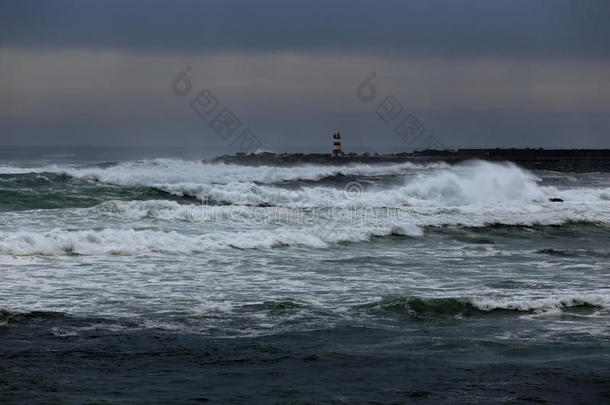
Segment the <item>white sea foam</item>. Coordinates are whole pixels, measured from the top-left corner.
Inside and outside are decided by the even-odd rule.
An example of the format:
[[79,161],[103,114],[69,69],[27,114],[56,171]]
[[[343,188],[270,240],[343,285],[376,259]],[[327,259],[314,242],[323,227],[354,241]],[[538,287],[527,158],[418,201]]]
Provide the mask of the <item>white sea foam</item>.
[[541,298],[492,298],[488,297],[482,298],[474,298],[470,300],[473,306],[484,311],[491,311],[499,309],[522,311],[542,311],[546,312],[581,306],[595,306],[605,308],[610,308],[610,295],[598,293],[587,294],[556,296]]
[[[272,182],[291,179],[313,179],[336,174],[377,175],[381,173],[404,174],[403,184],[365,183],[363,191],[354,197],[341,188],[305,183],[296,188],[287,188],[258,181],[269,177],[268,168],[251,168],[242,166],[170,160],[154,160],[125,163],[105,168],[59,169],[84,178],[95,178],[112,184],[156,187],[177,195],[189,195],[227,205],[183,204],[166,200],[128,201],[109,201],[84,211],[86,216],[112,216],[135,221],[146,219],[208,223],[226,223],[251,229],[259,234],[229,233],[220,226],[190,231],[191,235],[181,232],[160,232],[145,236],[139,231],[115,229],[73,232],[55,230],[44,233],[5,233],[0,235],[0,251],[4,254],[63,254],[72,252],[82,254],[135,254],[139,252],[187,252],[230,247],[245,248],[266,248],[286,245],[291,246],[325,247],[330,243],[368,240],[372,237],[392,234],[421,235],[425,227],[449,225],[484,226],[493,223],[516,225],[553,225],[573,221],[585,221],[610,224],[610,205],[606,198],[610,191],[603,188],[575,188],[561,189],[541,186],[536,176],[511,164],[501,164],[477,161],[455,166],[417,166],[410,164],[388,165],[355,165],[339,167],[305,166],[273,169]],[[547,200],[552,197],[562,198],[564,202],[555,204]],[[117,228],[131,228],[136,226],[122,225]]]
[[[586,221],[610,224],[610,205],[605,197],[609,192],[605,188],[578,188],[560,189],[542,186],[534,175],[513,165],[482,162],[473,162],[463,165],[428,170],[406,177],[402,186],[363,186],[363,192],[354,197],[340,188],[320,186],[304,186],[294,189],[244,182],[221,184],[181,183],[154,184],[172,194],[198,196],[204,203],[198,209],[196,204],[188,206],[166,201],[111,202],[106,204],[105,209],[127,217],[138,218],[180,219],[189,221],[221,219],[244,221],[251,219],[260,220],[260,212],[251,208],[256,206],[267,207],[264,211],[276,213],[282,209],[293,209],[308,210],[322,208],[337,208],[326,218],[333,222],[340,221],[339,214],[350,213],[355,217],[362,214],[367,217],[367,210],[384,208],[395,214],[390,220],[384,219],[383,224],[429,226],[454,225],[483,226],[492,223],[519,225],[529,225],[538,224],[549,225],[561,224],[567,221]],[[210,201],[225,204],[230,208],[213,207],[206,205]],[[561,198],[565,202],[557,203],[548,201],[554,197]],[[291,212],[295,218],[299,210]],[[375,219],[366,223],[380,223]],[[354,226],[361,225],[351,221]]]
[[[532,173],[510,164],[501,164],[478,161],[456,166],[437,165],[433,168],[413,165],[409,163],[393,165],[353,165],[340,167],[316,166],[281,167],[277,168],[253,167],[168,160],[127,163],[107,168],[72,169],[67,171],[69,175],[95,179],[108,183],[126,186],[145,186],[158,188],[175,195],[185,195],[227,204],[242,205],[260,205],[294,207],[320,207],[332,205],[371,206],[375,207],[426,206],[451,207],[497,205],[510,206],[522,206],[526,204],[543,204],[553,197],[559,197],[568,202],[592,202],[607,201],[608,190],[599,188],[560,190],[554,187],[543,187],[538,184],[539,180]],[[294,190],[275,186],[279,182],[293,180],[316,180],[337,174],[370,176],[406,174],[402,185],[387,186],[362,184],[363,192],[355,197],[345,193],[340,183],[337,187],[317,185],[302,185]]]
[[[525,229],[508,235],[506,243],[492,235],[492,243],[469,243],[449,232],[421,238],[432,227],[447,225],[485,226],[490,223],[528,225],[588,221],[610,224],[610,190],[605,182],[590,183],[598,186],[573,188],[578,182],[551,180],[557,187],[545,187],[532,173],[512,165],[478,162],[456,165],[354,165],[339,167],[307,166],[283,168],[258,168],[169,160],[156,160],[86,168],[60,167],[1,169],[5,172],[55,172],[114,185],[156,187],[177,195],[189,195],[226,205],[197,204],[189,200],[108,201],[93,207],[3,213],[0,223],[0,266],[3,272],[0,296],[6,306],[30,311],[34,308],[77,314],[116,316],[143,320],[147,327],[193,327],[206,333],[274,333],[291,328],[327,328],[344,315],[351,322],[367,322],[348,309],[384,294],[441,298],[458,297],[482,311],[501,309],[527,312],[520,316],[556,321],[553,312],[572,312],[580,316],[595,316],[595,322],[605,328],[610,302],[607,290],[606,254],[563,256],[535,253],[539,250],[564,249],[562,237],[541,238]],[[304,302],[303,319],[265,309],[240,309],[247,303],[281,300],[287,297]],[[603,239],[567,236],[565,243],[583,242],[571,248],[597,253],[604,249]],[[364,191],[355,196],[344,193],[342,181],[360,180]],[[385,238],[382,244],[348,243],[365,242],[385,235],[404,235],[410,238]],[[575,307],[590,305],[600,307],[585,311],[568,311]],[[59,336],[71,334],[70,330],[53,329]],[[562,198],[564,203],[548,202],[551,197]]]
[[[194,219],[196,215],[203,220],[202,211],[197,205],[185,204],[181,205],[174,201],[163,200],[126,201],[110,200],[88,210],[92,213],[108,214],[131,219],[146,219],[144,218],[171,220],[180,219],[187,220]],[[229,208],[227,207],[205,207],[212,211],[218,208]],[[213,216],[211,214],[208,218]]]
[[366,241],[373,237],[394,234],[412,235],[416,236],[421,234],[421,230],[415,226],[385,226],[350,227],[316,226],[309,228],[251,229],[238,232],[216,230],[192,235],[170,231],[119,229],[87,230],[70,231],[57,229],[47,232],[0,232],[0,255],[26,256],[31,255],[135,255],[153,253],[185,254],[206,252],[212,250],[233,248],[242,249],[267,249],[285,246],[320,248],[327,247],[329,243]]
[[[530,172],[514,165],[478,161],[452,166],[441,163],[418,165],[410,163],[373,165],[359,164],[339,166],[308,165],[289,167],[251,167],[169,159],[156,159],[122,163],[107,167],[89,167],[83,168],[51,166],[40,168],[18,168],[0,167],[0,173],[56,172],[116,185],[155,187],[176,195],[186,195],[236,205],[277,205],[291,207],[317,207],[332,204],[346,204],[366,206],[415,206],[420,205],[446,207],[476,205],[502,204],[507,206],[547,202],[548,198],[559,197],[568,202],[591,202],[608,201],[610,190],[606,188],[585,188],[560,190],[554,187],[543,187],[539,185],[539,179]],[[338,175],[349,176],[405,176],[403,184],[384,186],[366,182],[362,184],[363,193],[354,198],[345,194],[340,181],[334,187],[304,183],[298,188],[289,189],[276,186],[286,181],[307,180],[314,181]]]
[[51,166],[39,167],[22,167],[4,166],[0,166],[0,175],[9,174],[24,174],[33,173],[54,172],[66,169],[55,165]]
[[[501,206],[477,207],[468,206],[451,208],[418,206],[394,208],[380,207],[340,207],[332,206],[321,208],[256,207],[239,205],[219,206],[184,204],[166,200],[148,200],[144,201],[110,201],[86,210],[81,215],[96,215],[109,216],[133,220],[146,220],[183,221],[205,225],[225,225],[265,227],[279,225],[286,227],[299,227],[322,226],[343,233],[349,233],[349,229],[369,226],[392,227],[410,229],[417,226],[421,233],[423,227],[453,225],[480,227],[492,224],[521,225],[560,225],[570,221],[595,222],[599,223],[608,222],[608,215],[602,207],[594,208],[571,204],[558,205],[550,202],[538,205],[534,204],[510,207]],[[408,235],[416,235],[412,231]]]
[[156,159],[133,162],[127,162],[104,168],[94,167],[61,169],[55,168],[51,171],[61,170],[72,176],[89,178],[108,183],[127,186],[149,186],[159,184],[227,184],[243,182],[272,183],[284,181],[305,180],[317,181],[323,178],[339,175],[351,175],[374,176],[404,173],[406,170],[445,167],[443,163],[435,163],[427,165],[418,165],[410,163],[374,165],[362,164],[357,164],[342,166],[306,165],[289,167],[265,166],[252,167],[237,165],[204,163],[197,161],[189,161],[169,159]]

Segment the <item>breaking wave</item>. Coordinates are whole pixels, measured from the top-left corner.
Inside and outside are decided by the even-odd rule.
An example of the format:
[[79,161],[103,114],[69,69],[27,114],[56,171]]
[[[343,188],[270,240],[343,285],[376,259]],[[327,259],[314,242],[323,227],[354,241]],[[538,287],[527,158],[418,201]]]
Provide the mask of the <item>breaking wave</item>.
[[490,298],[486,297],[442,298],[404,297],[393,298],[358,306],[355,309],[373,314],[380,314],[384,313],[402,315],[415,318],[449,317],[462,316],[471,316],[495,312],[551,312],[562,310],[591,308],[606,309],[610,308],[610,296],[602,294],[584,295],[542,298]]
[[[537,177],[513,165],[482,162],[475,162],[453,167],[436,167],[432,170],[410,164],[372,166],[368,165],[355,165],[336,168],[325,166],[304,166],[284,168],[257,167],[253,168],[231,165],[215,165],[170,161],[154,161],[147,164],[125,164],[103,169],[76,169],[64,172],[73,176],[124,186],[142,186],[158,188],[172,194],[194,196],[202,200],[225,204],[301,207],[313,207],[345,203],[373,206],[396,206],[434,203],[443,206],[454,206],[513,201],[543,202],[547,200],[546,192],[537,185]],[[307,184],[293,189],[278,187],[275,183],[300,180],[318,180],[337,175],[384,176],[401,174],[405,176],[403,183],[388,188],[363,181],[363,193],[355,199],[345,194],[342,188]]]
[[[0,253],[18,255],[41,254],[136,254],[146,252],[196,252],[225,248],[255,249],[287,246],[324,247],[336,243],[367,241],[378,236],[396,235],[419,236],[432,226],[487,227],[497,225],[538,226],[573,224],[610,224],[610,206],[606,197],[609,192],[606,188],[559,188],[543,185],[537,176],[514,165],[475,161],[453,166],[443,164],[417,165],[411,164],[324,166],[309,165],[290,167],[253,167],[165,159],[107,164],[82,167],[48,167],[30,172],[23,168],[2,168],[0,179],[0,209],[13,210],[79,207],[80,218],[100,219],[107,229],[73,231],[53,229],[42,232],[0,232]],[[133,221],[174,221],[223,226],[194,228],[178,232],[140,229]],[[346,180],[358,182],[357,193],[346,192]],[[550,202],[549,198],[560,198],[563,202]]]
[[47,232],[33,232],[21,231],[12,233],[0,232],[0,254],[20,256],[35,255],[135,255],[153,253],[183,254],[198,253],[221,249],[268,249],[280,247],[296,247],[325,248],[330,244],[367,241],[371,238],[390,235],[417,236],[423,234],[419,227],[386,226],[354,227],[341,228],[318,226],[308,228],[276,229],[255,229],[235,231],[216,231],[208,233],[185,234],[171,231],[120,229],[86,230],[71,231],[63,230],[55,230]]
[[134,220],[142,219],[172,221],[183,221],[208,225],[219,224],[224,226],[230,224],[244,226],[276,225],[291,226],[333,226],[338,229],[366,226],[398,226],[423,228],[453,226],[479,228],[483,227],[496,228],[500,226],[524,226],[528,227],[565,225],[576,231],[595,225],[601,231],[607,232],[609,223],[609,207],[590,205],[585,209],[569,204],[558,207],[552,203],[511,207],[503,205],[493,205],[486,207],[453,207],[449,208],[429,206],[385,207],[336,206],[291,208],[287,207],[258,207],[238,205],[222,206],[214,206],[198,204],[185,204],[175,201],[161,200],[127,201],[112,200],[89,209],[87,214],[109,216]]
[[[522,206],[526,204],[546,204],[550,198],[560,198],[567,202],[603,202],[607,191],[602,189],[580,189],[560,190],[539,185],[539,179],[533,174],[514,165],[476,161],[454,166],[418,166],[411,164],[373,166],[369,165],[355,165],[336,168],[325,166],[303,166],[284,168],[257,167],[251,168],[232,165],[215,165],[196,163],[180,163],[163,161],[141,165],[119,165],[104,169],[83,169],[67,171],[70,175],[123,186],[153,187],[174,195],[195,197],[207,203],[235,205],[305,207],[337,206],[341,205],[385,207],[414,206],[433,206],[444,207],[483,206],[500,203],[509,206]],[[341,182],[333,186],[313,182],[338,174],[360,177],[362,192],[355,197],[346,193]],[[390,176],[401,175],[403,180],[387,185],[366,176]],[[291,187],[281,187],[285,181],[298,181]],[[309,180],[305,183],[297,183],[301,180]]]
[[[85,186],[93,183],[118,187],[123,191],[136,188],[143,197],[134,199],[146,199],[155,194],[157,199],[196,198],[206,204],[301,208],[336,206],[365,207],[470,207],[474,209],[492,206],[516,209],[549,206],[549,198],[559,198],[570,204],[595,204],[607,207],[609,190],[602,188],[557,189],[551,186],[541,186],[539,177],[512,164],[504,164],[481,161],[473,161],[454,166],[443,164],[418,165],[410,163],[375,165],[356,164],[336,167],[332,166],[308,165],[289,167],[254,167],[165,159],[152,160],[86,167],[50,167],[32,170],[24,181],[29,182],[24,188],[36,188],[42,178],[59,184],[58,193],[68,192],[66,185],[72,178],[80,181],[73,187],[82,187],[81,194],[85,197],[100,191]],[[24,174],[0,174],[0,189],[7,189],[1,181],[10,182]],[[357,181],[360,189],[356,195],[345,192],[344,188],[352,181]],[[15,173],[27,173],[27,169],[15,167]],[[552,209],[562,209],[562,204],[553,204]],[[10,168],[3,168],[4,172],[10,173]]]
[[183,200],[178,196],[173,196],[165,191],[149,187],[127,187],[100,183],[84,178],[79,178],[63,173],[38,172],[28,173],[0,174],[0,211],[19,211],[37,209],[51,209],[89,207],[99,204],[109,199],[132,200],[163,199]]
[[126,162],[108,167],[62,168],[53,168],[52,172],[59,171],[80,178],[86,178],[106,183],[128,186],[148,186],[156,184],[221,184],[248,183],[269,184],[300,180],[317,181],[330,177],[343,176],[380,176],[384,175],[401,174],[414,169],[434,169],[448,166],[441,163],[435,163],[427,165],[418,165],[410,163],[370,165],[364,164],[354,164],[342,166],[306,165],[288,167],[266,166],[252,167],[219,163],[204,163],[196,161],[190,161],[167,159],[156,159],[134,162]]

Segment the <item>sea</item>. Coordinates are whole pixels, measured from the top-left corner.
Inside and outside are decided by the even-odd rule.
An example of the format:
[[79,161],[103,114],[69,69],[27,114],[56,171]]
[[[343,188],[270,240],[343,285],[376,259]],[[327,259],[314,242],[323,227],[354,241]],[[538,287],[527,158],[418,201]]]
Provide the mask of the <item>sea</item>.
[[351,164],[335,166],[252,167],[202,162],[200,152],[159,149],[13,147],[0,149],[0,404],[167,404],[180,403],[293,404],[395,404],[428,403],[489,404],[505,403],[610,404],[610,174],[529,171],[508,163],[470,161],[459,164]]

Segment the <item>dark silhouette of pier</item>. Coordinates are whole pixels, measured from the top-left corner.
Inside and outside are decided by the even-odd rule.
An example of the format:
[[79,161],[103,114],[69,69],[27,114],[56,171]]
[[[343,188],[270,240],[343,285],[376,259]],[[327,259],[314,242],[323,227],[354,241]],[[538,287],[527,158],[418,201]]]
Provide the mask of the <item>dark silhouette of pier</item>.
[[428,150],[388,154],[366,153],[361,154],[353,153],[345,153],[341,156],[332,156],[328,153],[273,153],[269,152],[255,153],[241,153],[219,156],[211,161],[216,162],[255,166],[289,166],[307,164],[342,165],[357,163],[371,164],[412,162],[417,163],[442,162],[452,164],[474,159],[498,162],[512,162],[522,167],[533,170],[546,170],[566,172],[610,172],[610,149],[518,149],[514,148],[508,149],[489,149]]

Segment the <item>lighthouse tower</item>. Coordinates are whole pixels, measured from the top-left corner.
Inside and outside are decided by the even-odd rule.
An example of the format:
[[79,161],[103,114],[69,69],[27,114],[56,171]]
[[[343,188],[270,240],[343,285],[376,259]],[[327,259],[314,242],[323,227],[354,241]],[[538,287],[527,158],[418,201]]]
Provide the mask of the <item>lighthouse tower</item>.
[[341,143],[341,137],[339,132],[337,132],[337,133],[333,135],[333,144],[332,157],[338,157],[342,156]]

